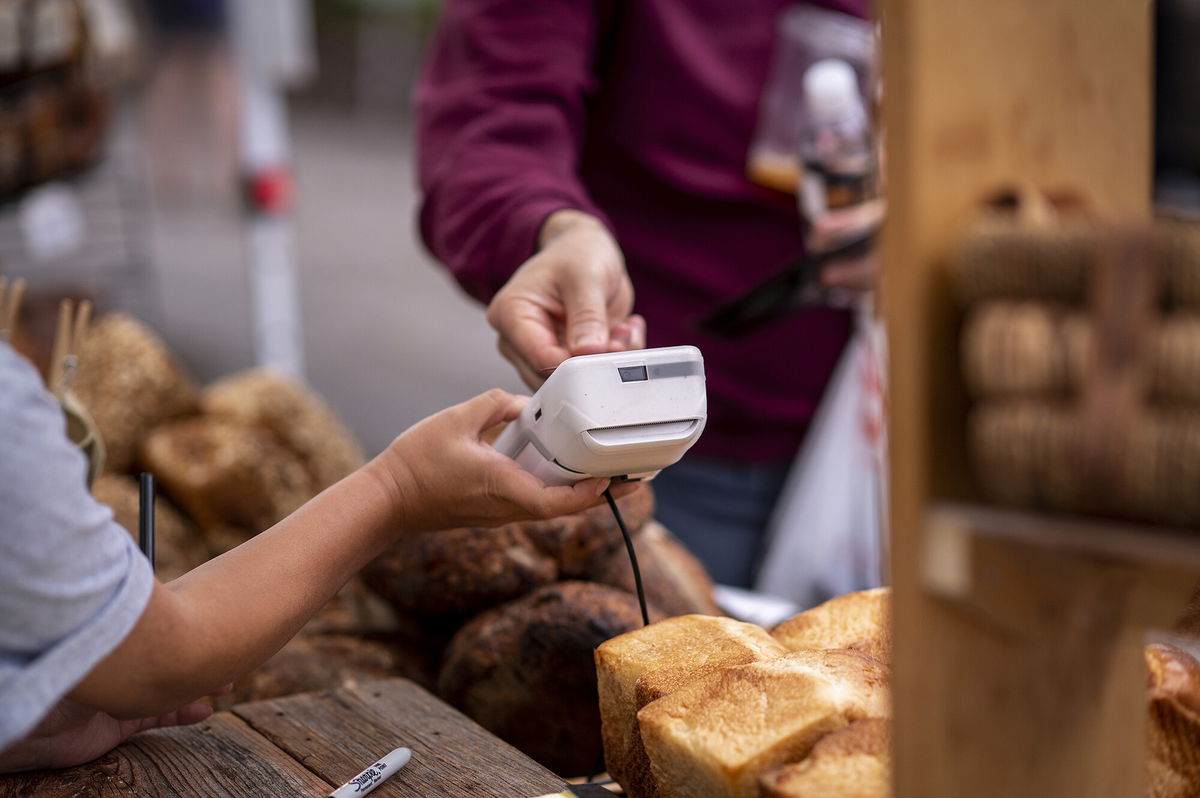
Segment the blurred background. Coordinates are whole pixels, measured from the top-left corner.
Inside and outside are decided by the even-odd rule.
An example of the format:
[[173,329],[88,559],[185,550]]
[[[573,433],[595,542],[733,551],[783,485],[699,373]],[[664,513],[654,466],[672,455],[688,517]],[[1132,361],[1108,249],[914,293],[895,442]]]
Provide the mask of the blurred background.
[[[35,4],[5,0],[0,31],[32,24],[44,50],[0,65],[7,77],[0,108],[0,273],[27,277],[32,295],[64,293],[92,296],[102,309],[127,309],[154,328],[201,383],[264,361],[306,378],[359,435],[369,452],[378,451],[396,432],[429,413],[492,386],[522,389],[512,369],[498,356],[482,312],[432,263],[416,236],[409,93],[439,13],[439,0],[46,0]],[[1190,0],[1159,2],[1159,202],[1187,210],[1200,206],[1200,140],[1196,93],[1200,4]],[[78,14],[85,16],[82,41],[69,34]],[[16,23],[25,6],[38,8],[35,20]],[[0,62],[18,45],[0,42]]]
[[[481,309],[427,255],[418,239],[408,95],[438,13],[438,0],[146,0],[39,2],[39,16],[87,14],[87,41],[64,47],[60,62],[27,68],[5,87],[4,122],[0,124],[0,159],[43,161],[37,169],[15,162],[0,180],[7,200],[0,206],[0,272],[29,280],[26,317],[37,309],[37,295],[91,295],[101,309],[125,309],[150,324],[201,383],[264,361],[306,378],[375,453],[411,422],[493,386],[523,390],[515,372],[499,357]],[[32,141],[5,148],[8,131],[30,130]],[[33,24],[50,31],[63,21],[43,18]],[[46,107],[41,124],[27,118]]]

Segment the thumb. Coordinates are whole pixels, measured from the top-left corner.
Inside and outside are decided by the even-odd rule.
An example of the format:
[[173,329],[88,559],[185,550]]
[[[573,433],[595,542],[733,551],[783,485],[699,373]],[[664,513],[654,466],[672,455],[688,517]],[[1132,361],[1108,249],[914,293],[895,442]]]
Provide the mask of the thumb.
[[459,406],[462,412],[463,418],[471,433],[480,433],[493,426],[514,419],[520,413],[529,397],[513,395],[501,389],[492,389],[472,399]]
[[583,269],[582,273],[573,272],[569,281],[562,286],[565,321],[565,342],[572,355],[600,353],[606,351],[609,337],[606,294],[603,280],[593,273]]

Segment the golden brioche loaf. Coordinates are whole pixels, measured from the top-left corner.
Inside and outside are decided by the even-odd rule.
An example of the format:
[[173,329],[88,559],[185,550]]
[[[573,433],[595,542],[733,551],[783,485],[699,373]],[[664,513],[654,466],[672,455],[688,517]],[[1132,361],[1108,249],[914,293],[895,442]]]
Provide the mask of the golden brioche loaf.
[[758,779],[767,769],[804,758],[820,738],[861,718],[889,716],[890,706],[887,668],[863,653],[841,649],[820,651],[795,651],[771,660],[724,669],[686,685],[641,709],[637,715],[641,734],[661,798],[758,798]]
[[766,772],[759,780],[761,798],[891,798],[891,732],[890,721],[876,717],[856,721],[824,738],[814,746],[810,755],[801,762],[784,765]]
[[1155,644],[1146,647],[1145,656],[1149,671],[1148,794],[1151,798],[1193,798],[1200,794],[1200,663],[1186,651],[1171,645]]
[[890,588],[884,587],[839,596],[780,623],[772,629],[771,634],[790,650],[811,650],[843,648],[861,651],[885,665],[890,665],[891,634],[890,629]]
[[786,654],[786,649],[759,627],[728,618],[703,615],[687,615],[668,619],[614,638],[599,646],[595,653],[605,760],[609,773],[632,798],[645,798],[658,794],[638,728],[637,713],[645,705],[689,683],[727,667],[768,660]]
[[364,463],[364,454],[356,439],[322,399],[310,389],[290,378],[266,369],[254,369],[225,377],[210,385],[201,396],[201,409],[207,415],[228,419],[267,430],[301,459],[311,478],[314,492],[318,492],[346,476]]

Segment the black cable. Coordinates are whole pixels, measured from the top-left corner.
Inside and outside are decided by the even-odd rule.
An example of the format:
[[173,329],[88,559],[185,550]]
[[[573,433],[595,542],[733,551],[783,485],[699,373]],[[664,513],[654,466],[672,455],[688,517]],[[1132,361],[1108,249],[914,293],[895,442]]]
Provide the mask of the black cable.
[[644,624],[648,626],[650,622],[641,574],[632,540],[616,503],[611,494],[610,489],[605,489],[604,495],[613,514],[624,539],[632,567],[636,589]]
[[143,472],[140,476],[139,485],[139,547],[148,560],[153,571],[156,565],[155,542],[155,481],[152,474]]

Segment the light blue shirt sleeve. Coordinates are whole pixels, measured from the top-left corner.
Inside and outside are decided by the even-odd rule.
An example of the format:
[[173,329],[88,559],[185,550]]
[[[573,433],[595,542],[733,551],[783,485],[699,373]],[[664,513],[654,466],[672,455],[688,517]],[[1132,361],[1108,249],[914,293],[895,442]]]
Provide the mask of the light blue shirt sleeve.
[[0,750],[29,733],[44,715],[128,635],[146,607],[154,582],[153,573],[129,534],[114,522],[110,509],[94,500],[85,485],[87,464],[83,455],[66,437],[63,413],[31,365],[6,344],[0,342]]

